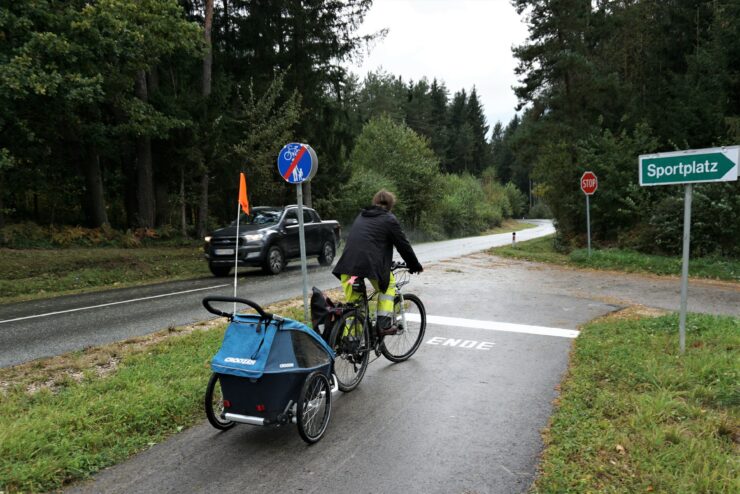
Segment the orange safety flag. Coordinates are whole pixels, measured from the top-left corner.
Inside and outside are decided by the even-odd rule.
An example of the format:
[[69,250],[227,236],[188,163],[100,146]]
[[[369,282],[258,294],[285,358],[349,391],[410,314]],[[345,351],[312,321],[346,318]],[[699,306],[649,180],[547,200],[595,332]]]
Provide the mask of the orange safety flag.
[[246,181],[244,173],[240,173],[239,201],[241,207],[245,214],[249,214],[249,205],[247,197],[247,192]]

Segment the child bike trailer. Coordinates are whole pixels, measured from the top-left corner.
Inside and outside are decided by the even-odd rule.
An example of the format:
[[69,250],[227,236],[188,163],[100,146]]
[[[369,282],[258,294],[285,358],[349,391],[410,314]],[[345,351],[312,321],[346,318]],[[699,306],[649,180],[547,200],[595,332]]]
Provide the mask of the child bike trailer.
[[[301,437],[309,444],[320,441],[327,427],[331,413],[331,388],[334,353],[321,337],[302,323],[265,312],[260,306],[249,300],[230,297],[207,297],[203,299],[203,306],[211,313],[228,318],[230,322],[226,330],[221,348],[211,361],[212,374],[205,395],[205,409],[209,422],[217,429],[226,430],[239,423],[261,426],[280,426],[295,422]],[[241,314],[224,312],[212,306],[213,302],[247,305],[256,310],[257,314]]]

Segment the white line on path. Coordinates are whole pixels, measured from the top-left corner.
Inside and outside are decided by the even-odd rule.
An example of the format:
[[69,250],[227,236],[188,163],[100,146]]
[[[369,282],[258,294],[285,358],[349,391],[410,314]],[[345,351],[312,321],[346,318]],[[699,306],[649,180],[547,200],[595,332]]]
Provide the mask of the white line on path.
[[[496,331],[530,334],[571,338],[575,338],[579,335],[579,331],[575,330],[538,326],[489,321],[458,318],[427,315],[427,323],[487,330]],[[407,314],[406,318],[416,322],[420,320],[419,314]]]
[[177,295],[230,286],[230,283],[208,287],[170,293],[121,301],[97,305],[66,310],[28,316],[5,320],[0,320],[0,324],[35,318],[44,317],[61,314],[99,308],[121,304],[129,303]]

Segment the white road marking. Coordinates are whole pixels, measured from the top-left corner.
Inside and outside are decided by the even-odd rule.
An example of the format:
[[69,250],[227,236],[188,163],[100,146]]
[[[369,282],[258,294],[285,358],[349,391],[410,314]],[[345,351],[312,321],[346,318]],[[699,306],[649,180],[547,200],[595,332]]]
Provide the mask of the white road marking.
[[35,318],[45,317],[55,315],[80,311],[106,307],[116,305],[141,301],[177,295],[230,286],[230,284],[224,284],[220,285],[169,293],[152,296],[126,300],[97,305],[47,313],[28,316],[5,320],[1,320],[0,324]]
[[[575,338],[579,336],[579,331],[575,330],[538,326],[517,324],[491,321],[467,319],[439,316],[427,315],[426,319],[428,324],[436,324],[496,331],[552,336],[568,338]],[[421,317],[417,314],[406,314],[405,318],[418,323]]]

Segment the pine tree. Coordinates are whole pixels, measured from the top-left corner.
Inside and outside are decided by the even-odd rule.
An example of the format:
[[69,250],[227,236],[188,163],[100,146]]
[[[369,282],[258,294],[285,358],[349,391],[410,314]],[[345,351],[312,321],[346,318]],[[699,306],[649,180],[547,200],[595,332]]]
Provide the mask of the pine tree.
[[466,120],[472,131],[472,160],[470,172],[476,175],[480,175],[483,170],[490,166],[492,162],[489,148],[486,136],[489,128],[486,121],[482,105],[479,101],[475,87],[473,87],[467,102],[467,116]]

